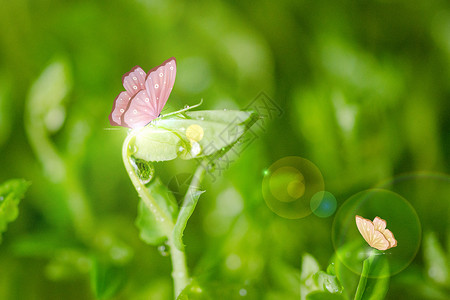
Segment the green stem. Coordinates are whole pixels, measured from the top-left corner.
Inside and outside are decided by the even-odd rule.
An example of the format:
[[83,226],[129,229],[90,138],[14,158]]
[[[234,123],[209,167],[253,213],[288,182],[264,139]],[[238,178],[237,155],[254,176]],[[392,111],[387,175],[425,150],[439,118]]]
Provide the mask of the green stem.
[[[122,156],[126,170],[134,186],[140,197],[148,209],[154,214],[155,218],[160,224],[165,234],[168,238],[168,245],[170,249],[172,264],[172,276],[174,283],[174,298],[175,300],[188,284],[190,280],[186,260],[184,249],[177,248],[175,244],[175,226],[172,221],[171,217],[166,214],[157,203],[146,187],[141,181],[137,175],[131,163],[130,155],[132,155],[133,149],[133,139],[140,131],[135,131],[128,135],[124,142],[122,150]],[[185,202],[189,194],[195,192],[203,175],[203,168],[199,168],[196,172],[186,195]],[[186,223],[196,205],[191,206],[192,211],[189,213],[182,213],[184,205],[179,214]]]
[[142,183],[135,171],[131,163],[131,155],[133,150],[129,148],[135,147],[130,143],[132,140],[139,131],[136,131],[129,134],[125,140],[123,145],[122,152],[122,156],[125,167],[128,174],[139,196],[142,200],[146,206],[153,214],[158,222],[162,225],[162,229],[167,236],[170,236],[174,226],[171,217],[166,214],[157,203],[154,198],[149,192],[144,183]]
[[354,300],[361,300],[364,293],[370,271],[370,269],[374,259],[375,259],[375,256],[372,252],[369,257],[363,261],[363,267],[359,283],[356,291]]
[[53,183],[61,185],[65,187],[67,206],[77,235],[83,240],[90,243],[94,227],[94,221],[88,199],[76,174],[75,167],[68,160],[63,157],[54,145],[49,137],[44,125],[40,119],[32,113],[32,108],[28,107],[26,111],[26,117],[25,126],[29,141],[32,148],[42,165],[46,174]]

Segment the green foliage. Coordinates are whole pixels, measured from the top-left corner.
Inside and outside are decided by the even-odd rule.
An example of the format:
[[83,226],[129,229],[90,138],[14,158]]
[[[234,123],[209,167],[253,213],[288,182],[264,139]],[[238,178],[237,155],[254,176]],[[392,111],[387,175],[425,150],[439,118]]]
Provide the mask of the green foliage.
[[101,259],[94,258],[92,259],[91,282],[91,286],[95,295],[97,299],[109,299],[116,295],[120,290],[126,282],[127,276],[125,271],[123,267],[119,267],[111,264],[103,262]]
[[[154,215],[141,199],[138,208],[138,216],[136,220],[136,225],[140,231],[140,238],[147,243],[153,245],[158,245],[164,242],[167,238],[161,227],[160,222],[156,220]],[[175,197],[161,181],[159,178],[156,178],[148,184],[148,189],[150,193],[154,198],[156,202],[165,214],[175,219],[178,213],[178,208]]]
[[195,208],[199,198],[205,191],[194,190],[188,192],[181,208],[179,216],[176,223],[173,231],[174,241],[175,246],[181,251],[185,248],[182,240],[184,230],[185,230],[188,220]]
[[[221,151],[228,150],[248,129],[257,119],[256,114],[251,112],[239,111],[193,111],[160,119],[138,131],[131,145],[136,148],[133,155],[137,158],[152,162],[155,161],[165,161],[174,159],[178,157],[185,159],[200,158],[205,156],[209,156]],[[191,137],[189,131],[192,127],[195,134]],[[196,131],[199,131],[200,137],[195,137]]]
[[318,263],[312,255],[305,253],[302,258],[301,283],[300,287],[301,299],[344,299],[341,295],[343,288],[334,273],[334,264],[330,264],[327,269],[327,272],[321,271]]
[[5,182],[0,185],[0,243],[1,241],[1,234],[7,230],[7,225],[18,217],[19,211],[18,206],[26,191],[30,185],[30,183],[22,179],[13,179]]

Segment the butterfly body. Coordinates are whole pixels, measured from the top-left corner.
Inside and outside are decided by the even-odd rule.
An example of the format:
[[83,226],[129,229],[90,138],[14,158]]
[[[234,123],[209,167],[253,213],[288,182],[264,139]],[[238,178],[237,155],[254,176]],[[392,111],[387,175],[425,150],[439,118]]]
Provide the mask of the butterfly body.
[[357,227],[359,231],[365,240],[370,246],[379,250],[386,250],[397,246],[397,242],[393,234],[390,230],[386,229],[386,221],[378,217],[373,220],[373,222],[360,216],[356,215],[355,219]]
[[176,60],[172,57],[160,65],[150,70],[147,75],[139,66],[134,67],[131,71],[125,74],[122,79],[125,90],[120,93],[115,99],[112,111],[109,116],[110,124],[114,126],[119,126],[128,127],[133,129],[143,127],[150,122],[159,116],[169,97],[175,81],[176,73]]

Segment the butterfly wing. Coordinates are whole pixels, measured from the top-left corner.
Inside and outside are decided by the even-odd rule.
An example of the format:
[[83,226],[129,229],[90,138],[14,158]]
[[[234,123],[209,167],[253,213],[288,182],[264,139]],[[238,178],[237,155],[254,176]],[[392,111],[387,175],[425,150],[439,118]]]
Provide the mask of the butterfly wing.
[[382,232],[386,229],[386,222],[385,220],[380,218],[377,215],[373,221],[373,223],[375,230]]
[[151,99],[145,89],[140,91],[129,101],[129,105],[125,112],[123,116],[123,121],[125,126],[132,128],[138,128],[143,127],[147,124],[154,119],[158,117],[159,114],[156,113],[156,102]]
[[389,247],[389,243],[382,233],[376,230],[373,223],[369,220],[361,217],[357,215],[355,218],[357,227],[359,231],[363,237],[370,246],[379,250],[385,250]]
[[112,111],[109,116],[110,124],[113,126],[124,126],[123,119],[123,115],[128,106],[131,96],[128,92],[124,91],[118,95],[114,101],[113,107]]
[[383,233],[384,236],[389,243],[389,248],[396,247],[397,245],[397,241],[394,237],[393,233],[390,230],[386,229]]
[[145,81],[145,86],[148,93],[150,97],[156,104],[156,115],[159,116],[168,99],[174,85],[176,74],[176,61],[174,57],[172,57],[159,66],[150,70]]
[[146,73],[139,66],[135,66],[135,67],[131,69],[131,71],[125,74],[122,78],[123,85],[126,90],[130,95],[134,95],[138,92],[143,89],[145,89],[145,83]]
[[109,116],[110,124],[113,126],[126,126],[124,123],[123,116],[127,108],[132,97],[133,97],[141,90],[145,88],[145,82],[146,74],[139,66],[135,66],[131,71],[125,74],[122,78],[123,85],[126,90],[120,93],[119,94],[114,101],[112,112]]

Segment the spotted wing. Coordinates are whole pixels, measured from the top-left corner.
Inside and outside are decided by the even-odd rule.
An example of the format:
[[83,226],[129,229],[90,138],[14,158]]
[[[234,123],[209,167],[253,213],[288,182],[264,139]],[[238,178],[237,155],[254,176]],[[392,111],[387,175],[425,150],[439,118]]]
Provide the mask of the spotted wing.
[[131,71],[125,74],[122,78],[123,85],[126,90],[129,94],[133,96],[139,92],[141,90],[145,89],[145,85],[146,73],[139,66],[135,66],[135,67],[131,69]]
[[109,116],[110,124],[113,126],[126,126],[123,122],[123,115],[128,106],[131,96],[127,91],[123,91],[115,98],[113,106],[112,111]]
[[363,237],[370,246],[379,250],[385,250],[389,248],[389,243],[382,233],[374,229],[374,224],[370,220],[363,218],[359,216],[355,216],[356,224],[359,231]]
[[156,113],[158,117],[160,114],[168,99],[174,85],[176,74],[176,61],[174,57],[172,57],[164,62],[163,64],[150,70],[148,74],[145,82],[145,86],[148,93],[150,97],[156,104]]
[[145,89],[140,91],[129,101],[129,105],[125,112],[123,117],[124,125],[131,128],[138,128],[143,127],[147,124],[154,119],[158,117],[159,113],[156,112],[156,108],[157,104],[154,100],[150,98],[146,90]]

